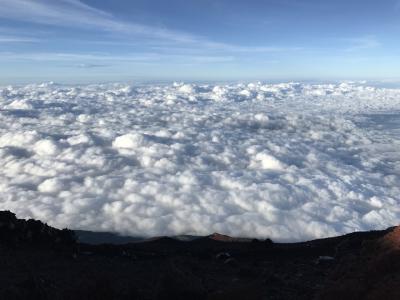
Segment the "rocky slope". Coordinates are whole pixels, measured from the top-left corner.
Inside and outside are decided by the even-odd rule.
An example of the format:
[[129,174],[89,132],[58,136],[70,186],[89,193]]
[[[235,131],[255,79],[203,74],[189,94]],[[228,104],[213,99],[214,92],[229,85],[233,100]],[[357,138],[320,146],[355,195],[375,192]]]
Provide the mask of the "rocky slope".
[[400,228],[391,228],[385,231],[361,232],[338,237],[293,244],[280,244],[267,240],[238,239],[217,234],[204,237],[178,238],[162,237],[122,244],[87,244],[77,241],[73,231],[56,229],[34,220],[18,220],[11,212],[0,212],[0,299],[189,299],[376,299],[400,299]]

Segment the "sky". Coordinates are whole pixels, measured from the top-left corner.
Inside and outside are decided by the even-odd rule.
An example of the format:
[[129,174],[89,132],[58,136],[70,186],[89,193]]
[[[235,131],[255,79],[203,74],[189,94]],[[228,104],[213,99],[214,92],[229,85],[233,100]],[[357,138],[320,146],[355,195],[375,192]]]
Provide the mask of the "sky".
[[400,0],[338,0],[332,1],[310,0],[121,0],[0,0],[0,83],[20,83],[50,81],[65,83],[77,83],[127,81],[168,81],[172,80],[191,81],[262,80],[280,81],[297,80],[400,80]]

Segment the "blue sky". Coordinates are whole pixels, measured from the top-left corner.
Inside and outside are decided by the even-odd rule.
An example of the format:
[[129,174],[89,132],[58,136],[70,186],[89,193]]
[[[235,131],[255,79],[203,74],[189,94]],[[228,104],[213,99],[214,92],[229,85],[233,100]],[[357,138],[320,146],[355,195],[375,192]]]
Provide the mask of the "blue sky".
[[400,0],[337,0],[333,1],[303,0],[127,0],[0,0],[0,83],[15,83],[45,81],[77,82],[185,80],[339,80],[343,79],[396,80],[400,79]]

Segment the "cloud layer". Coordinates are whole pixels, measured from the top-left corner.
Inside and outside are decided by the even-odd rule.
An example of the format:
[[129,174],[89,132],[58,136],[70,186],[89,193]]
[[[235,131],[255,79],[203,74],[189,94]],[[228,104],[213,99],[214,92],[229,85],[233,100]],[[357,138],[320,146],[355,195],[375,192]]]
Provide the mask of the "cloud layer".
[[0,88],[0,193],[0,209],[11,209],[20,217],[35,217],[58,227],[111,231],[134,235],[208,234],[216,231],[236,236],[270,237],[277,240],[295,241],[329,236],[353,231],[385,227],[397,224],[400,219],[400,157],[398,150],[400,141],[393,112],[400,109],[400,91],[370,87],[354,83],[315,85],[289,83],[267,84],[190,85],[186,84],[135,86],[120,84],[77,86],[50,84]]

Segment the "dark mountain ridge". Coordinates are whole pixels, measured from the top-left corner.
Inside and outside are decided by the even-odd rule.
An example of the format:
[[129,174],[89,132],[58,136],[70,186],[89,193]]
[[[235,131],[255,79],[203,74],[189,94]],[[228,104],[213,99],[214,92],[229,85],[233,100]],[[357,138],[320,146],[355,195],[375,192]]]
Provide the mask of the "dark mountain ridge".
[[215,233],[204,237],[185,236],[144,239],[117,236],[107,233],[98,233],[55,229],[39,221],[18,219],[12,212],[0,212],[0,299],[185,299],[384,299],[400,299],[400,229],[395,227],[382,231],[360,232],[337,237],[298,243],[275,243],[271,240],[241,239]]

